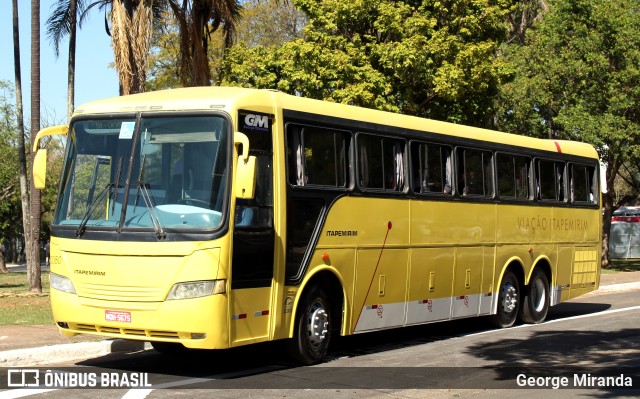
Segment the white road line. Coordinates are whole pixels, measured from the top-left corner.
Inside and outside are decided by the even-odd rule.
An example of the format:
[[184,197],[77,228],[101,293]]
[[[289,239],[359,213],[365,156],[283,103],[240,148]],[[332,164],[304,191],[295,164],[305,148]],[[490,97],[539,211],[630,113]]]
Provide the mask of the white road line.
[[567,317],[546,321],[542,323],[538,324],[525,324],[503,329],[491,330],[470,334],[466,334],[462,336],[456,337],[453,339],[458,339],[481,335],[489,334],[494,333],[507,332],[514,329],[533,328],[543,326],[554,323],[580,319],[585,318],[594,317],[617,313],[629,311],[640,310],[640,306],[635,306],[631,307],[623,308],[619,309],[615,309],[599,312],[582,315]]
[[121,398],[124,399],[144,399],[154,390],[152,389],[131,389]]
[[280,370],[282,367],[274,366],[268,366],[247,370],[219,374],[215,374],[210,376],[173,381],[159,384],[153,384],[151,389],[130,389],[121,399],[144,399],[155,389],[171,388],[202,383],[212,382],[213,381],[252,375],[273,371]]
[[9,390],[0,392],[0,399],[14,399],[26,397],[39,394],[59,390],[57,389],[15,389],[13,390]]

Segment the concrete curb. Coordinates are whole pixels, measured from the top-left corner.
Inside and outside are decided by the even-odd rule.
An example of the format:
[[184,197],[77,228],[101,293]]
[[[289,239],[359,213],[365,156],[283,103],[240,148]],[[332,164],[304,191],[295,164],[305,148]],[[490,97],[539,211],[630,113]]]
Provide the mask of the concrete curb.
[[94,342],[87,342],[64,344],[40,347],[11,350],[0,352],[0,367],[24,367],[39,366],[56,363],[76,361],[82,359],[103,356],[117,352],[129,352],[138,351],[150,348],[150,345],[142,341],[133,341],[116,339]]
[[587,293],[586,295],[591,295],[603,293],[619,292],[640,289],[640,282],[632,282],[630,283],[624,283],[601,286],[598,290]]

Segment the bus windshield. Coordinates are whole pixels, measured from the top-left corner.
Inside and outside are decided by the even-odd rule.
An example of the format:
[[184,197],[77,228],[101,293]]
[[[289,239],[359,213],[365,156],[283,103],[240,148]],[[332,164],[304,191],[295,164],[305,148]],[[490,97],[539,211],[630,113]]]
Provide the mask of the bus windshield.
[[158,236],[172,230],[214,230],[222,224],[228,189],[227,175],[230,151],[228,122],[221,116],[192,116],[146,117],[114,119],[82,119],[72,124],[61,185],[61,193],[53,225],[77,227],[76,235],[80,236],[88,229],[117,229],[122,230],[153,229]]

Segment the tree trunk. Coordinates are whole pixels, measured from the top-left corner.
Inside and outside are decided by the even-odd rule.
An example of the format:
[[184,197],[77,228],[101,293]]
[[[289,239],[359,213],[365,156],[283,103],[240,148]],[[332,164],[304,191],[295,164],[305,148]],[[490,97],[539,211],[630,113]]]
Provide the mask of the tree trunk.
[[4,273],[8,273],[9,271],[6,266],[5,255],[5,253],[1,251],[0,252],[0,274]]
[[607,193],[603,193],[602,197],[603,207],[603,212],[602,219],[603,217],[602,234],[602,252],[601,265],[603,268],[607,268],[611,267],[611,262],[609,252],[609,243],[611,227],[611,219],[614,209],[614,193],[611,188]]
[[70,26],[69,37],[68,82],[68,103],[67,120],[70,120],[74,110],[75,92],[75,68],[76,46],[76,28],[77,0],[70,0],[69,4]]
[[[40,0],[32,0],[31,3],[31,148],[33,145],[37,134],[40,129]],[[29,286],[30,292],[42,293],[39,237],[41,228],[40,224],[41,220],[41,194],[40,190],[36,189],[31,178],[31,185],[30,189],[31,199],[30,225],[31,231],[30,247],[31,251],[27,253],[27,263]],[[35,152],[31,152],[31,166],[35,157]]]
[[603,268],[607,268],[611,267],[611,263],[609,251],[609,243],[611,227],[611,218],[614,211],[615,189],[614,182],[620,168],[621,162],[614,158],[610,157],[607,161],[606,176],[607,192],[602,194],[603,209],[602,240],[602,248],[601,265]]
[[[17,0],[13,0],[13,27],[14,49],[15,82],[16,96],[16,112],[18,135],[19,175],[22,214],[23,232],[28,253],[30,251],[31,238],[30,217],[30,204],[27,168],[26,152],[25,148],[23,104],[22,98],[21,77],[20,49],[19,32],[19,24],[18,5]],[[20,261],[17,243],[18,239],[16,237],[12,251],[15,263]]]

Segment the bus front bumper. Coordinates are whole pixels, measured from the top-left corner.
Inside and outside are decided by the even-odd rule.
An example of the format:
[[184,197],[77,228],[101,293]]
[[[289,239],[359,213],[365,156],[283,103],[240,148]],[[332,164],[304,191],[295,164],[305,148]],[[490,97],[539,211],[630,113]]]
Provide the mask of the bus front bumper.
[[186,348],[203,349],[224,349],[229,348],[228,323],[226,315],[227,301],[226,293],[197,298],[156,302],[121,302],[82,298],[74,294],[51,290],[51,301],[54,311],[53,318],[62,336],[71,336],[83,334],[112,338],[133,340],[182,343]]

